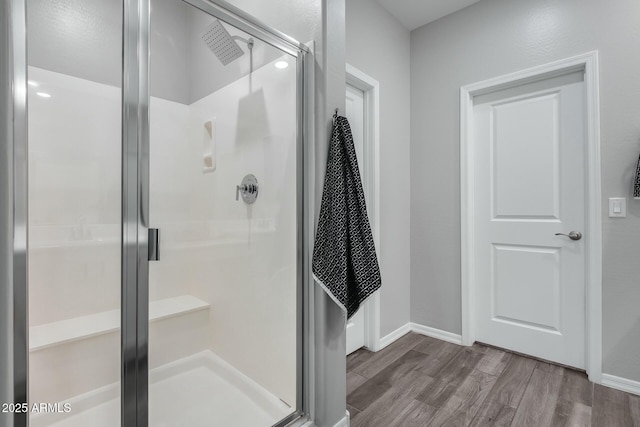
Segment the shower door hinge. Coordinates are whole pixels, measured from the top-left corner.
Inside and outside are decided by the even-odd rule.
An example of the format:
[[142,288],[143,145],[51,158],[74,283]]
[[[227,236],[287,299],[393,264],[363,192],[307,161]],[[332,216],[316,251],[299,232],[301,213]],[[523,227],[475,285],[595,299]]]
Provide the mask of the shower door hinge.
[[148,228],[149,251],[148,260],[151,261],[156,261],[160,260],[160,252],[159,248],[160,244],[159,239],[160,241],[160,230],[155,228]]

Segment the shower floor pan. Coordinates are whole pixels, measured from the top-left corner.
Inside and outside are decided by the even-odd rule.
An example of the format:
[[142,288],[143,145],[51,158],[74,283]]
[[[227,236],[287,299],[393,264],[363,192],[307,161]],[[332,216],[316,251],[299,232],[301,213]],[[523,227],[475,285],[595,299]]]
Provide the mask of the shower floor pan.
[[[293,409],[210,351],[206,350],[155,369],[150,372],[149,401],[149,426],[154,427],[179,427],[183,426],[198,427],[222,426],[249,427],[269,427],[293,412]],[[35,427],[112,427],[120,424],[120,383],[116,383],[64,401],[72,406],[70,413],[42,414],[31,415],[30,426]]]

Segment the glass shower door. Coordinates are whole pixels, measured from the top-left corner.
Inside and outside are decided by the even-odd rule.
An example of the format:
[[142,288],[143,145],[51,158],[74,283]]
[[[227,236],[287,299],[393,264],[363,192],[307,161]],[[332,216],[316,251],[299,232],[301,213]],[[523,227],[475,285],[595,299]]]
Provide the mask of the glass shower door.
[[204,426],[219,425],[261,427],[276,425],[298,409],[299,241],[299,152],[297,146],[297,67],[296,58],[205,12],[179,0],[164,1],[152,0],[150,30],[150,226],[160,229],[160,260],[150,264],[149,297],[149,418],[151,426]]
[[27,2],[28,67],[29,267],[28,319],[29,335],[29,416],[31,426],[120,426],[120,397],[121,215],[122,7],[122,1],[106,0],[88,3],[76,0],[36,0]]

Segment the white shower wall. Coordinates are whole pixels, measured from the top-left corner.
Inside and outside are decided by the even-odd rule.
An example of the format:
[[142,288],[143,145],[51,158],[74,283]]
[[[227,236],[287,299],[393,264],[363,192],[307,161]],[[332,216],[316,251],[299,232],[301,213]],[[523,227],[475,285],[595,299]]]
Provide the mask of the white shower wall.
[[[210,305],[208,316],[202,311],[178,322],[161,321],[152,332],[150,362],[153,366],[183,357],[186,349],[158,337],[180,335],[179,327],[201,331],[203,324],[188,326],[189,320],[208,323],[204,334],[189,334],[189,351],[208,348],[288,404],[295,406],[296,368],[296,142],[295,61],[289,68],[277,70],[271,62],[253,73],[251,94],[247,76],[190,105],[151,98],[151,170],[150,225],[161,229],[161,260],[150,265],[150,301],[191,294]],[[30,94],[29,160],[30,164],[30,327],[120,309],[120,201],[121,113],[120,88],[31,67],[29,78],[40,82],[53,97],[46,99]],[[106,346],[113,347],[112,338],[91,346],[96,337],[31,354],[46,376],[50,357],[56,358],[58,372],[100,370],[100,382],[116,382],[119,378],[118,360],[119,350],[105,351]],[[71,397],[101,384],[78,376],[73,387],[48,381],[42,388],[33,376],[32,392],[43,401]],[[203,124],[215,117],[216,172],[203,174]],[[261,193],[252,207],[235,200],[235,187],[248,172],[257,176]],[[84,346],[82,358],[59,358],[66,345]]]
[[[118,308],[120,301],[120,261],[121,113],[119,88],[29,66],[29,80],[38,85],[29,87],[29,269],[30,327]],[[40,97],[37,92],[49,94],[50,98]]]
[[[284,70],[276,68],[273,62],[255,71],[251,77],[252,92],[249,92],[249,76],[245,77],[188,106],[152,98],[151,113],[151,224],[162,229],[161,262],[151,264],[151,299],[170,297],[175,292],[193,295],[211,304],[210,316],[211,346],[214,352],[289,404],[295,407],[296,279],[296,124],[295,62],[289,59],[290,66]],[[235,200],[236,185],[250,172],[258,178],[259,197],[253,206]],[[204,174],[204,123],[214,120],[215,157],[216,171]]]

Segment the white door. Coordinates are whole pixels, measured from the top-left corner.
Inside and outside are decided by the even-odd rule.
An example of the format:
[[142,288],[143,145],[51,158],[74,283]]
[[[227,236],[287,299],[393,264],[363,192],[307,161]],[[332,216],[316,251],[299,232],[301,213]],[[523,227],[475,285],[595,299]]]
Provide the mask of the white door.
[[574,240],[556,233],[583,232],[585,223],[585,110],[584,85],[582,72],[563,76],[476,97],[474,102],[475,208],[475,282],[476,340],[578,368],[585,368],[585,241],[589,236]]
[[[364,92],[347,84],[346,91],[346,117],[348,120],[352,131],[360,175],[362,180],[363,175],[364,157]],[[346,345],[347,355],[364,346],[365,342],[365,328],[364,309],[362,308],[348,320],[346,328],[346,337],[347,343]],[[363,186],[366,194],[367,189],[363,180]]]

